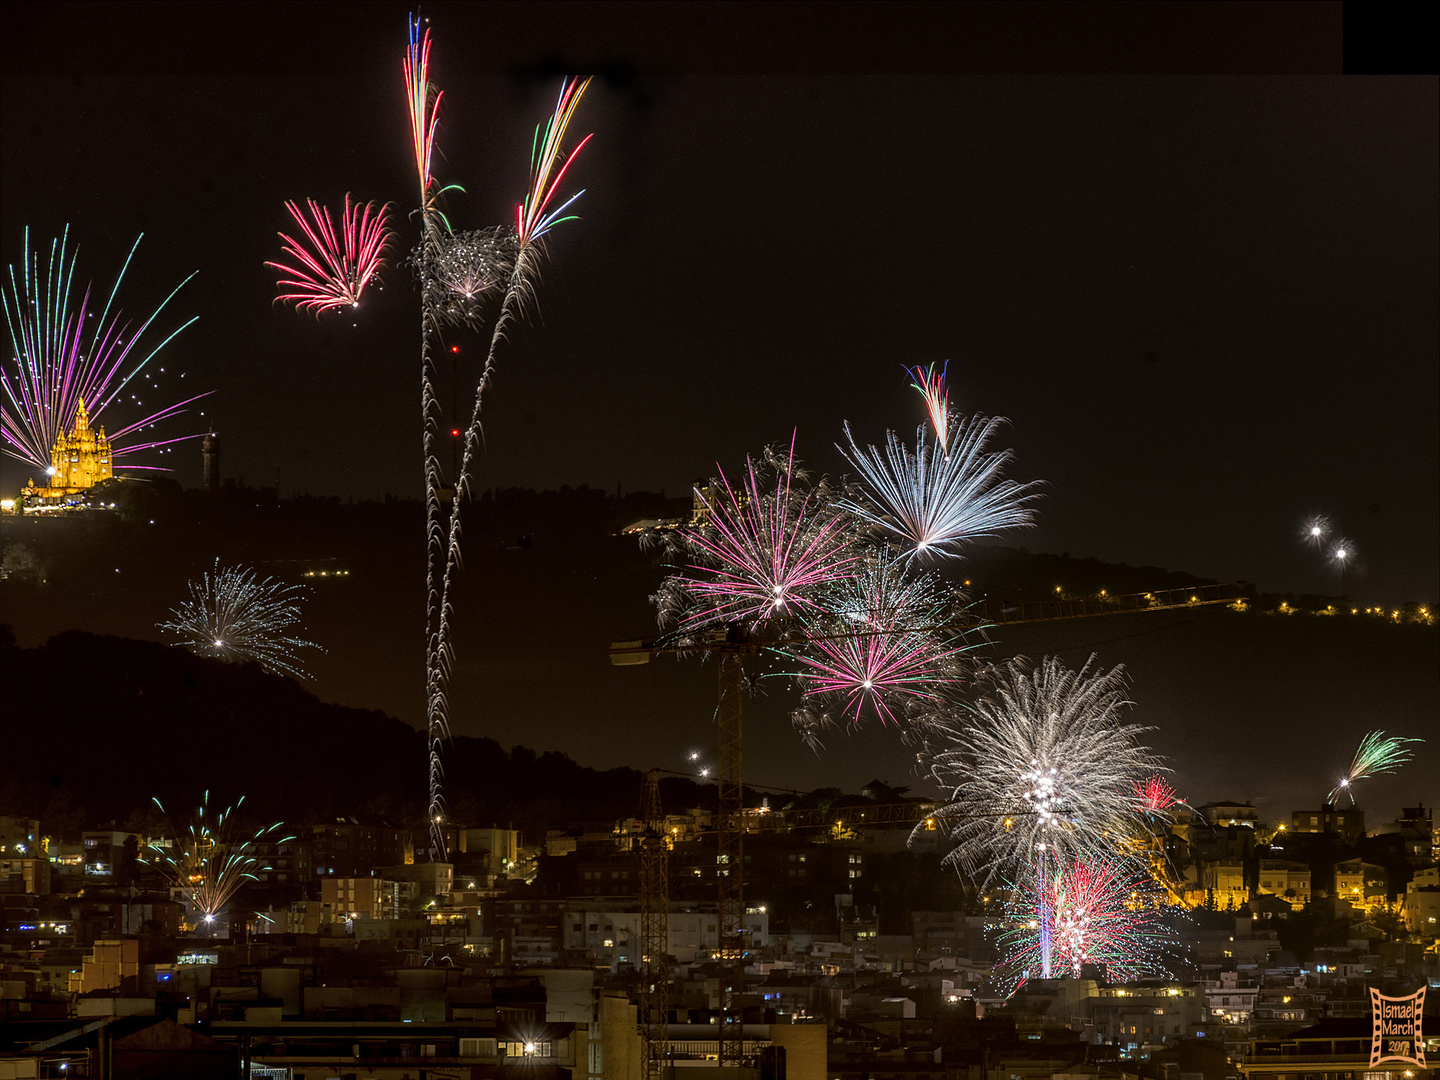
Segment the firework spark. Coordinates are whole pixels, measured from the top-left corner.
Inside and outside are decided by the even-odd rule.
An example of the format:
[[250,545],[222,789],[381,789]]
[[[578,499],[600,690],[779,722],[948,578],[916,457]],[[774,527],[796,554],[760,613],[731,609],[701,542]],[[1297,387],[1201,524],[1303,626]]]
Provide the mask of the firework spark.
[[[124,321],[115,301],[143,234],[136,239],[98,316],[91,308],[91,289],[87,285],[77,306],[72,308],[78,254],[67,252],[68,226],[44,258],[30,247],[29,229],[25,230],[24,253],[20,268],[9,266],[9,289],[0,289],[12,344],[10,362],[0,368],[0,451],[39,470],[49,470],[55,441],[73,422],[83,398],[93,426],[99,427],[111,405],[127,406],[140,412],[142,417],[108,432],[114,459],[198,436],[158,439],[151,436],[124,446],[125,440],[179,414],[206,394],[196,395],[152,411],[134,393],[150,377],[145,368],[170,341],[197,320],[194,316],[151,346],[145,336],[174,297],[195,274],[186,277],[137,328]],[[132,390],[127,402],[123,396],[128,386]]]
[[892,433],[887,435],[887,449],[859,448],[846,424],[847,446],[838,447],[869,484],[868,498],[842,503],[859,518],[884,529],[906,545],[908,557],[931,555],[954,556],[965,543],[1010,528],[1034,524],[1033,505],[1039,486],[1003,479],[1000,473],[1013,456],[1008,451],[986,452],[986,443],[1004,420],[977,416],[960,424],[951,434],[949,453],[937,453],[927,444],[921,431],[914,454]]
[[1112,983],[1166,975],[1165,950],[1177,941],[1164,919],[1159,893],[1136,865],[1125,859],[1098,856],[1062,864],[1047,860],[1038,879],[1033,876],[1013,894],[1017,897],[1007,905],[1007,926],[998,940],[1001,958],[991,976],[1001,989],[1011,994],[1028,979],[1040,977],[1081,977],[1083,966],[1097,966]]
[[923,395],[931,423],[942,452],[948,452],[948,403],[945,385],[945,377],[949,361],[937,372],[933,363],[926,367],[918,366],[909,370],[916,380],[912,386]]
[[827,508],[814,491],[798,485],[793,438],[788,457],[778,460],[773,487],[754,458],[748,460],[745,481],[737,488],[722,474],[709,493],[698,493],[708,518],[702,527],[680,530],[681,541],[701,563],[689,566],[690,574],[677,575],[668,582],[685,610],[678,617],[679,628],[685,632],[736,622],[752,627],[774,617],[823,614],[824,587],[850,575],[859,556],[852,548],[846,519]]
[[218,559],[213,572],[189,583],[190,599],[171,611],[172,621],[157,624],[160,629],[179,635],[180,643],[196,653],[229,661],[256,662],[272,673],[284,672],[303,679],[308,677],[294,656],[294,649],[320,646],[292,635],[291,628],[298,624],[304,590],[297,586],[287,586],[271,578],[258,579],[254,571],[242,566],[221,568]]
[[[208,790],[190,821],[182,828],[173,828],[168,846],[152,842],[149,850],[154,854],[145,862],[157,867],[199,912],[203,923],[210,924],[245,881],[257,880],[256,870],[267,870],[265,846],[293,841],[296,836],[281,836],[282,823],[277,822],[251,834],[238,834],[230,819],[244,801],[243,796],[233,807],[211,815]],[[157,798],[153,802],[164,813],[164,807]]]
[[1366,734],[1357,749],[1349,769],[1327,796],[1327,803],[1333,804],[1339,794],[1349,794],[1355,805],[1354,784],[1371,776],[1391,774],[1413,757],[1413,751],[1405,744],[1422,743],[1424,739],[1388,736],[1380,729]]
[[1331,532],[1331,521],[1324,515],[1316,514],[1306,519],[1301,528],[1300,535],[1302,542],[1312,545],[1318,550],[1322,547],[1325,539]]
[[392,235],[387,226],[387,206],[381,206],[377,212],[374,203],[352,205],[348,192],[337,232],[328,209],[308,199],[309,219],[293,201],[284,203],[309,244],[280,232],[284,252],[294,263],[266,262],[283,274],[278,286],[297,291],[280,293],[278,300],[296,302],[297,309],[323,311],[358,307],[361,294],[383,262],[384,251]]
[[1085,859],[1107,850],[1109,836],[1124,828],[1134,811],[1133,785],[1160,764],[1157,758],[1139,739],[1148,728],[1122,722],[1126,683],[1120,667],[1107,672],[1092,668],[1093,659],[1077,673],[1050,656],[1037,664],[1017,659],[985,669],[978,680],[982,693],[966,714],[931,733],[923,758],[933,779],[948,793],[947,803],[934,815],[946,826],[956,846],[946,859],[983,885],[999,875],[1018,875],[1043,858]]

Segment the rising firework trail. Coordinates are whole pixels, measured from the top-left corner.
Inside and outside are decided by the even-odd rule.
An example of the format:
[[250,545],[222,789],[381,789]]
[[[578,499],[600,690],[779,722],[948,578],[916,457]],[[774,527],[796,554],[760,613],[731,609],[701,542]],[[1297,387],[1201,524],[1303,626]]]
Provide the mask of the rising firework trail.
[[1051,656],[1037,663],[1015,660],[987,667],[977,679],[981,695],[964,711],[929,735],[922,760],[947,799],[934,815],[957,845],[945,859],[983,886],[1000,876],[1018,879],[1045,859],[1077,860],[1103,855],[1134,814],[1134,784],[1159,766],[1159,758],[1140,741],[1147,728],[1122,720],[1128,706],[1122,669],[1102,671],[1088,663],[1078,673]]
[[172,620],[158,624],[158,628],[179,636],[179,643],[201,655],[234,662],[256,662],[272,673],[286,673],[303,679],[308,677],[295,657],[296,649],[320,647],[294,635],[293,630],[299,623],[303,588],[285,585],[271,578],[259,579],[251,568],[240,566],[222,568],[217,560],[213,571],[189,583],[190,599],[171,611]]
[[1327,803],[1334,804],[1339,794],[1349,794],[1355,805],[1354,784],[1371,776],[1391,774],[1413,757],[1413,752],[1407,744],[1424,742],[1417,738],[1386,736],[1383,731],[1377,730],[1366,734],[1357,749],[1349,769],[1327,796]]
[[[435,826],[443,820],[443,805],[438,795],[440,742],[448,735],[448,703],[445,694],[452,662],[450,621],[453,610],[452,593],[460,560],[462,509],[469,491],[473,460],[482,439],[481,418],[485,393],[493,377],[498,350],[511,322],[520,316],[533,295],[542,257],[544,239],[554,226],[571,218],[564,213],[584,191],[565,198],[557,196],[567,172],[591,137],[587,134],[566,156],[563,141],[574,113],[591,81],[566,79],[551,119],[537,131],[532,160],[530,189],[518,207],[514,239],[497,232],[472,237],[467,241],[506,287],[493,327],[485,362],[477,383],[471,417],[464,433],[461,460],[452,484],[454,491],[444,552],[444,570],[434,608],[433,678],[430,684],[431,741],[436,756],[432,758],[433,792],[430,819]],[[438,229],[426,231],[435,238],[428,261],[443,265],[445,250]],[[447,318],[444,307],[427,305],[432,326]],[[435,828],[437,849],[444,846],[441,829]],[[434,545],[441,543],[437,517],[437,532],[431,535]]]
[[887,434],[886,449],[859,447],[846,424],[847,445],[838,446],[867,484],[864,497],[842,504],[860,519],[882,529],[903,545],[907,557],[955,556],[966,543],[1007,529],[1034,525],[1033,501],[1038,497],[1038,485],[1005,480],[1001,474],[1013,455],[1008,451],[987,451],[987,443],[1004,420],[977,416],[950,428],[948,452],[935,450],[920,431],[914,453],[892,433]]
[[167,344],[197,320],[193,317],[157,340],[149,333],[173,298],[195,274],[188,275],[138,326],[124,319],[115,302],[143,234],[136,239],[100,312],[93,311],[91,285],[84,286],[77,303],[76,253],[67,250],[68,226],[46,255],[32,249],[27,228],[21,265],[9,267],[8,288],[0,288],[11,344],[10,358],[0,369],[0,451],[43,472],[49,469],[55,440],[74,422],[82,398],[94,426],[104,423],[107,408],[124,408],[140,418],[120,423],[107,434],[116,459],[197,436],[158,438],[150,433],[156,424],[179,415],[206,393],[171,402],[158,409],[138,398],[139,388],[151,379],[147,367]]
[[[237,890],[247,881],[258,880],[256,871],[266,870],[267,846],[295,841],[296,836],[282,834],[282,823],[277,822],[252,833],[239,833],[230,818],[244,801],[243,797],[231,808],[211,814],[208,791],[187,824],[173,828],[167,844],[152,843],[146,862],[157,867],[200,914],[202,924],[211,924]],[[157,798],[153,802],[164,813],[164,807]]]
[[296,291],[279,293],[278,301],[294,302],[298,310],[328,311],[358,307],[363,291],[382,265],[384,252],[392,234],[387,226],[387,206],[352,204],[348,193],[340,217],[340,225],[337,231],[328,209],[308,199],[308,217],[295,202],[284,203],[302,233],[303,241],[279,232],[289,264],[272,261],[265,264],[281,272],[280,288]]

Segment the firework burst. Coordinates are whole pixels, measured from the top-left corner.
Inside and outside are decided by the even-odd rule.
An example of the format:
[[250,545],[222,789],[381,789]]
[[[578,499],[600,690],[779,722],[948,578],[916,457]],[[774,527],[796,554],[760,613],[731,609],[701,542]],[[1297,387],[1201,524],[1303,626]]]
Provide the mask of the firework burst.
[[987,452],[986,445],[1003,420],[976,416],[950,430],[948,452],[935,452],[920,432],[914,454],[892,433],[887,434],[886,449],[858,447],[847,424],[845,429],[848,446],[838,447],[869,485],[866,497],[842,504],[860,519],[884,530],[904,544],[907,557],[934,555],[955,556],[963,545],[976,538],[994,535],[1003,529],[1034,525],[1033,502],[1038,496],[1038,484],[1020,484],[1001,477],[1012,456],[1009,451]]
[[[200,914],[203,923],[210,924],[245,881],[257,880],[256,870],[267,870],[264,846],[291,842],[297,837],[281,835],[282,823],[277,822],[251,834],[238,832],[230,819],[244,801],[243,797],[231,808],[211,814],[208,790],[189,822],[178,828],[173,827],[168,847],[153,843],[150,847],[151,857],[144,860],[157,868]],[[164,807],[157,798],[153,802],[164,813]]]
[[478,329],[483,324],[487,302],[508,280],[514,266],[516,246],[514,234],[505,228],[491,228],[458,233],[443,233],[433,243],[421,244],[416,261],[426,306],[435,313],[437,320]]
[[1136,810],[1141,814],[1152,815],[1167,815],[1178,802],[1176,791],[1166,780],[1157,774],[1153,774],[1143,780],[1136,780],[1132,788]]
[[680,531],[680,541],[699,562],[667,581],[661,605],[661,620],[674,619],[683,634],[733,622],[751,628],[772,618],[816,616],[825,613],[826,587],[851,574],[860,556],[852,547],[847,520],[827,507],[824,499],[798,480],[793,438],[788,456],[778,460],[773,485],[766,469],[752,458],[747,461],[745,481],[736,488],[723,474],[707,493],[696,492],[705,510],[705,524]]
[[197,653],[227,661],[256,662],[272,673],[284,672],[303,679],[308,677],[294,656],[295,649],[320,647],[291,633],[299,621],[304,590],[297,586],[287,586],[271,578],[259,579],[253,570],[242,566],[222,568],[217,559],[214,570],[189,583],[190,600],[171,611],[172,619],[157,626],[180,637],[179,643]]
[[915,712],[936,710],[944,703],[946,693],[958,680],[959,657],[969,648],[958,629],[948,626],[962,597],[947,598],[931,575],[907,575],[895,561],[883,557],[859,561],[853,573],[828,588],[818,604],[826,615],[807,621],[803,638],[776,646],[775,650],[802,665],[790,674],[799,679],[807,699],[821,699],[799,709],[797,726],[808,733],[815,729],[806,719],[835,713],[857,724],[867,712],[897,726]]
[[1332,528],[1330,520],[1325,515],[1315,514],[1306,519],[1301,528],[1300,535],[1302,542],[1314,546],[1317,551],[1321,549],[1326,538],[1330,535]]
[[1002,990],[1011,994],[1029,979],[1040,977],[1080,977],[1084,966],[1099,967],[1109,981],[1122,982],[1165,975],[1165,953],[1177,940],[1166,922],[1159,892],[1134,863],[1120,858],[1096,856],[1081,860],[1062,862],[1049,860],[1014,893],[998,944],[1002,956],[991,976]]
[[74,421],[82,398],[93,425],[99,427],[112,404],[130,408],[141,417],[111,430],[108,436],[115,459],[197,436],[157,439],[148,435],[125,445],[126,441],[181,413],[206,393],[154,408],[139,399],[138,388],[151,378],[146,367],[169,342],[197,320],[193,317],[152,344],[147,335],[176,294],[195,276],[191,273],[137,326],[123,320],[115,302],[142,235],[136,239],[99,314],[91,309],[91,287],[86,286],[77,305],[71,307],[76,288],[76,254],[67,250],[68,226],[45,257],[31,249],[27,228],[21,267],[9,266],[9,289],[0,289],[12,345],[10,361],[0,368],[0,451],[41,471],[50,469],[54,442]]
[[1355,805],[1354,784],[1371,776],[1391,774],[1413,757],[1413,752],[1407,744],[1424,742],[1417,738],[1386,736],[1383,731],[1377,730],[1366,733],[1357,749],[1349,769],[1327,796],[1327,803],[1333,804],[1339,794],[1349,794]]
[[318,312],[358,307],[362,292],[382,265],[384,251],[392,235],[387,226],[387,206],[351,204],[351,196],[347,193],[338,232],[328,209],[308,199],[309,219],[295,202],[284,203],[305,238],[303,242],[280,232],[284,252],[293,263],[269,262],[265,264],[282,272],[279,288],[296,290],[279,294],[278,301],[295,301],[298,310],[312,309]]
[[1122,722],[1127,706],[1124,674],[1119,667],[1106,672],[1091,667],[1093,660],[1076,673],[1051,656],[1034,665],[1019,659],[986,668],[977,680],[982,693],[965,714],[930,733],[922,758],[935,782],[949,795],[936,815],[956,845],[946,859],[983,885],[1000,875],[1018,875],[1045,858],[1082,859],[1104,853],[1134,814],[1133,785],[1160,764],[1156,756],[1139,741],[1147,728]]

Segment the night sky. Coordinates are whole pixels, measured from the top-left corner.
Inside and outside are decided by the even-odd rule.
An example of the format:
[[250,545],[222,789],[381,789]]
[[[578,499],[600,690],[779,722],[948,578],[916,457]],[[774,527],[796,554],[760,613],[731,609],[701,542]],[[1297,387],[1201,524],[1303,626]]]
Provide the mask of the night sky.
[[[531,134],[569,71],[600,73],[575,122],[597,135],[575,169],[582,219],[555,230],[534,324],[514,334],[488,402],[479,486],[686,491],[693,479],[796,432],[798,453],[823,471],[841,468],[834,446],[847,419],[864,440],[914,429],[923,413],[902,367],[948,360],[954,410],[1008,416],[1015,477],[1048,482],[1038,528],[1012,539],[1033,549],[1255,582],[1262,590],[1340,593],[1341,580],[1297,541],[1305,517],[1325,513],[1359,549],[1343,588],[1365,604],[1440,598],[1440,406],[1436,79],[1339,76],[1338,5],[888,5],[706,6],[434,4],[432,80],[445,91],[435,174],[466,189],[446,204],[457,228],[509,221],[525,183]],[[121,300],[135,314],[198,269],[164,319],[201,318],[163,354],[167,390],[216,393],[176,430],[218,430],[225,475],[294,492],[361,498],[420,494],[417,317],[409,271],[392,266],[355,316],[302,316],[272,303],[283,199],[394,201],[404,246],[413,240],[414,182],[400,70],[407,7],[378,5],[31,6],[9,17],[14,45],[3,74],[3,246],[6,264],[19,261],[23,228],[46,244],[68,222],[83,275],[106,287],[138,231],[145,234]],[[182,483],[199,483],[199,449],[188,443],[170,461]],[[484,354],[479,339],[456,333],[461,382]],[[7,460],[0,489],[10,496],[29,473]]]

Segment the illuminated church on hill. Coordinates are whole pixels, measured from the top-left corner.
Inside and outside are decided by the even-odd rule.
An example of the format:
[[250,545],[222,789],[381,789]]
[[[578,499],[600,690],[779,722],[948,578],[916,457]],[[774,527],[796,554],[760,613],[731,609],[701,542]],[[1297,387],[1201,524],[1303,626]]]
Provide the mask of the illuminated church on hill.
[[74,425],[70,431],[58,433],[52,448],[49,481],[46,486],[37,487],[32,478],[21,494],[29,497],[52,498],[79,494],[113,477],[112,454],[111,446],[103,427],[92,429],[83,398],[78,403]]

